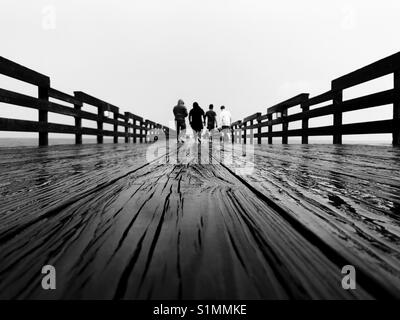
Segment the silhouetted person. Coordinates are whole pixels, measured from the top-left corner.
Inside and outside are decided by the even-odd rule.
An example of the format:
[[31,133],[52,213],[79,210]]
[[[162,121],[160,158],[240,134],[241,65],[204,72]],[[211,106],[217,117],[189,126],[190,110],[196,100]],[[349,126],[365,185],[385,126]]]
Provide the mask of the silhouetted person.
[[216,114],[214,110],[213,112],[213,104],[210,104],[209,109],[206,113],[205,116],[205,122],[207,122],[207,129],[210,131],[216,128],[217,126],[217,118],[216,120],[217,115]]
[[177,142],[184,142],[182,136],[185,136],[186,132],[186,124],[185,119],[188,115],[187,109],[186,108],[182,99],[179,99],[177,105],[173,108],[173,112],[175,117],[175,122],[177,134]]
[[189,115],[189,122],[193,130],[194,136],[195,137],[197,136],[199,143],[201,140],[201,134],[203,127],[205,114],[203,110],[198,104],[199,103],[195,102],[193,104],[193,108],[190,110]]

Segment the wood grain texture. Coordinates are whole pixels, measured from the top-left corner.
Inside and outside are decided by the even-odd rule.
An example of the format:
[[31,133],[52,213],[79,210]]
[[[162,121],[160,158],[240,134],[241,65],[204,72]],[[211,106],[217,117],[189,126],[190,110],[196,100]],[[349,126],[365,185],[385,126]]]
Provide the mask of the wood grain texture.
[[[379,149],[374,158],[368,150],[351,151],[332,147],[308,149],[274,146],[260,146],[252,153],[238,146],[188,143],[178,148],[171,142],[167,150],[165,141],[158,144],[140,145],[104,145],[62,146],[38,149],[31,148],[3,149],[0,158],[0,298],[55,299],[238,299],[335,299],[369,299],[381,294],[363,280],[353,292],[341,288],[341,266],[333,252],[351,262],[365,261],[364,274],[380,284],[379,290],[396,296],[395,286],[398,280],[398,246],[399,226],[397,217],[399,178],[387,165],[398,166],[398,154],[387,150],[385,154]],[[40,288],[41,267],[46,264],[55,265],[57,272],[57,291],[45,291]],[[377,170],[373,173],[358,167],[358,163]],[[375,278],[368,271],[377,270]],[[382,156],[386,166],[377,160]]]
[[285,146],[272,146],[262,145],[255,148],[252,159],[240,156],[240,152],[235,152],[227,166],[233,170],[237,167],[246,167],[245,163],[250,161],[251,172],[238,173],[246,182],[276,203],[322,239],[348,262],[366,274],[368,285],[383,286],[393,296],[400,297],[400,225],[399,221],[400,199],[399,150],[391,147],[363,146],[303,146],[299,145]]

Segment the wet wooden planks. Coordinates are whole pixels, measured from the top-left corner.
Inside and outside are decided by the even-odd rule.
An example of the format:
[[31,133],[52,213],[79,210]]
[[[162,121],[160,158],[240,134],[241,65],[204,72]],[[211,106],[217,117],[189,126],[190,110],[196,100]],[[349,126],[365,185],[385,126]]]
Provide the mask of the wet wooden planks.
[[[242,163],[252,161],[259,177],[263,170],[257,167],[258,157],[243,156],[242,150],[211,146],[204,142],[201,148],[188,144],[178,149],[172,143],[169,150],[160,149],[157,154],[149,152],[149,146],[92,146],[48,148],[45,153],[31,154],[19,150],[21,163],[13,163],[13,151],[0,159],[9,169],[0,172],[10,184],[3,186],[0,221],[0,298],[115,298],[119,299],[170,298],[351,298],[370,298],[375,296],[361,285],[354,291],[344,291],[341,286],[341,266],[320,247],[298,230],[247,185],[251,167]],[[55,292],[43,291],[40,286],[40,269],[45,264],[53,264],[57,270],[58,286]],[[12,176],[27,177],[27,173],[37,174],[41,164],[49,167],[39,185],[25,178],[25,183],[15,185]],[[327,228],[325,236],[333,247],[338,236]],[[310,229],[321,237],[325,230],[315,231],[323,225],[309,223]],[[343,244],[340,249],[351,256],[360,253]],[[265,167],[274,166],[272,161],[263,159]],[[262,188],[268,196],[274,196],[268,188]],[[265,185],[252,180],[258,189]],[[74,175],[72,168],[81,165]]]
[[53,211],[57,212],[58,209],[75,201],[85,195],[140,167],[146,163],[146,153],[147,147],[139,144],[132,149],[132,145],[111,145],[57,146],[46,148],[2,148],[0,159],[0,191],[1,197],[0,214],[0,239],[15,229],[19,229],[29,221]]
[[[274,146],[262,145],[254,149],[248,148],[246,157],[243,156],[242,148],[236,146],[232,156],[233,161],[224,163],[253,188],[275,203],[294,218],[299,221],[342,256],[347,263],[353,265],[366,276],[365,282],[370,286],[381,286],[381,289],[390,291],[392,295],[399,297],[400,279],[400,169],[399,163],[400,149],[382,146],[334,146],[280,145]],[[247,164],[251,169],[250,173],[239,169]],[[374,287],[374,291],[380,290]]]

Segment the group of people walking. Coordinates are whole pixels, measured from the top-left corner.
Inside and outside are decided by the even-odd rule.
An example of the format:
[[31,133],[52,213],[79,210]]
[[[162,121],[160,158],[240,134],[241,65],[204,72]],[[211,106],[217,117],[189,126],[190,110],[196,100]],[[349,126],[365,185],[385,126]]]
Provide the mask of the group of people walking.
[[231,113],[223,106],[220,107],[221,111],[218,120],[213,104],[209,104],[209,110],[206,112],[201,108],[197,102],[194,102],[192,109],[188,112],[183,100],[179,99],[177,105],[173,109],[177,134],[177,143],[183,143],[186,135],[186,119],[188,116],[190,125],[193,131],[194,138],[201,142],[201,135],[204,127],[206,126],[209,136],[211,137],[214,130],[218,129],[218,130],[223,132],[230,131],[231,125]]

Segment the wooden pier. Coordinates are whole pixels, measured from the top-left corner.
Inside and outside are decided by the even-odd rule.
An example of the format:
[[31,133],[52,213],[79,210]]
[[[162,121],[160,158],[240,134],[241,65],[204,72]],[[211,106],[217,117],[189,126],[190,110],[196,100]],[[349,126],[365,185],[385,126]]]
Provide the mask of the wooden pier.
[[[175,145],[172,129],[130,113],[121,114],[118,107],[79,91],[69,95],[51,88],[49,78],[6,59],[0,58],[0,73],[39,86],[38,98],[0,89],[0,102],[38,109],[38,121],[0,118],[0,131],[25,131],[38,132],[40,148],[1,148],[0,158],[0,299],[353,299],[400,298],[400,149],[392,146],[341,146],[342,134],[392,133],[394,146],[399,143],[399,87],[400,53],[332,81],[332,90],[314,98],[304,93],[234,123],[231,141],[221,144],[219,139]],[[393,73],[395,81],[394,89],[343,102],[340,93],[344,88]],[[357,124],[342,124],[342,112],[386,104],[393,106],[393,119]],[[44,265],[53,265],[57,272],[57,290],[43,290],[41,269]],[[75,145],[47,146],[50,132],[75,134]],[[355,266],[357,290],[345,290],[342,286],[342,267]],[[75,117],[75,126],[52,124],[46,119],[49,111]],[[328,114],[334,114],[334,124],[328,127],[308,128],[308,119]],[[308,136],[330,135],[335,145],[308,145]],[[81,135],[96,135],[98,144],[85,145]],[[82,118],[97,121],[97,129],[82,127]],[[302,145],[287,145],[289,136],[302,136]],[[290,115],[287,109],[301,104],[303,113]],[[302,129],[289,130],[290,122],[302,120]],[[86,104],[98,107],[97,115],[83,110]],[[113,136],[115,144],[103,144],[103,136]],[[273,137],[282,137],[283,145],[271,145]],[[103,123],[113,124],[114,131],[103,130]],[[282,124],[282,131],[273,131],[273,125]],[[325,107],[309,108],[323,102],[329,102]],[[50,97],[60,100],[62,104],[48,101]],[[105,116],[105,111],[113,114],[112,118]],[[119,144],[119,137],[127,143]],[[269,144],[261,144],[266,137]]]
[[[171,298],[242,299],[347,299],[400,297],[400,227],[398,217],[400,205],[400,150],[393,151],[391,147],[306,146],[296,145],[256,146],[254,151],[233,144],[223,148],[203,142],[199,151],[198,145],[189,143],[179,148],[172,145],[167,151],[161,143],[158,156],[149,161],[148,148],[156,145],[111,144],[75,146],[57,146],[49,148],[12,148],[1,151],[0,258],[0,298],[69,299],[166,299]],[[48,264],[55,266],[57,273],[57,291],[46,291],[41,288],[41,267]],[[354,265],[357,271],[357,290],[344,290],[341,285],[343,265]]]

